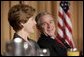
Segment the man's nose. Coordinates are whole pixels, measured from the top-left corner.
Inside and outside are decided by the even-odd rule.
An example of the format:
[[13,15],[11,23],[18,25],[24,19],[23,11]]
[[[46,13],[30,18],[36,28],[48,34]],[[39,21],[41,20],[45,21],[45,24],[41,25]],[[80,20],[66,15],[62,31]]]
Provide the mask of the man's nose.
[[49,28],[52,26],[49,24],[46,26]]

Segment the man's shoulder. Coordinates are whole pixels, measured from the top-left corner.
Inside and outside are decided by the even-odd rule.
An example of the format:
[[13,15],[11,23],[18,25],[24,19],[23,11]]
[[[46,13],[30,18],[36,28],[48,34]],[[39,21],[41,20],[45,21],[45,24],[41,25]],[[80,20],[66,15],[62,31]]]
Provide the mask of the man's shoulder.
[[48,43],[46,42],[50,43],[54,43],[55,41],[55,40],[47,36],[43,35],[41,35],[38,40],[38,42],[41,42],[46,43],[44,42]]
[[40,46],[44,46],[47,47],[45,46],[50,47],[55,44],[54,41],[48,38],[44,37],[40,37],[38,41],[37,42]]
[[40,37],[39,38],[37,42],[40,43],[40,42],[44,43],[48,42],[48,41],[47,37],[42,36]]

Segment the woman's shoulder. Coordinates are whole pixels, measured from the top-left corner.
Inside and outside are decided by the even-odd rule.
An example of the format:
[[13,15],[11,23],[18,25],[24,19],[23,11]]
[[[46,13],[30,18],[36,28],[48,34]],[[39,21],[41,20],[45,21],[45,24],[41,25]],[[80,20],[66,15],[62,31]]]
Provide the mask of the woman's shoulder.
[[36,43],[36,41],[32,39],[28,38],[28,41]]

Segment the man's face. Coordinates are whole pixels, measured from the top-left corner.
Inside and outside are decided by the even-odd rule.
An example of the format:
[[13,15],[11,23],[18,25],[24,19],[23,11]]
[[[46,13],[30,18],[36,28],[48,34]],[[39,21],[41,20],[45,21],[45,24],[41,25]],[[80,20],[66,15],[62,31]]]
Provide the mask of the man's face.
[[41,17],[41,25],[43,33],[47,36],[53,36],[54,33],[55,35],[55,24],[52,16],[50,15],[45,15]]

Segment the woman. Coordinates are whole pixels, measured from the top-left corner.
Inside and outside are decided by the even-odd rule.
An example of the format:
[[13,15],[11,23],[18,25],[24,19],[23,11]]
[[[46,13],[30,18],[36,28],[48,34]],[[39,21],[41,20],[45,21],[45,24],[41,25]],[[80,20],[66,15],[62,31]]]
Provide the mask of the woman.
[[[39,49],[39,47],[36,42],[30,39],[29,38],[30,34],[35,32],[33,31],[35,30],[33,30],[36,23],[34,19],[34,17],[35,9],[34,9],[30,6],[23,4],[18,4],[20,5],[16,5],[11,8],[10,9],[8,15],[8,20],[10,25],[11,25],[15,32],[13,39],[14,40],[10,40],[12,41],[8,44],[6,45],[9,45],[5,47],[7,47],[6,50],[6,55],[11,56],[9,55],[14,56],[23,56],[24,55],[33,56],[37,55],[37,49]],[[18,41],[19,42],[22,41],[20,45],[20,42],[18,45]],[[24,48],[21,47],[25,46],[24,47]],[[10,48],[11,47],[13,48]]]

